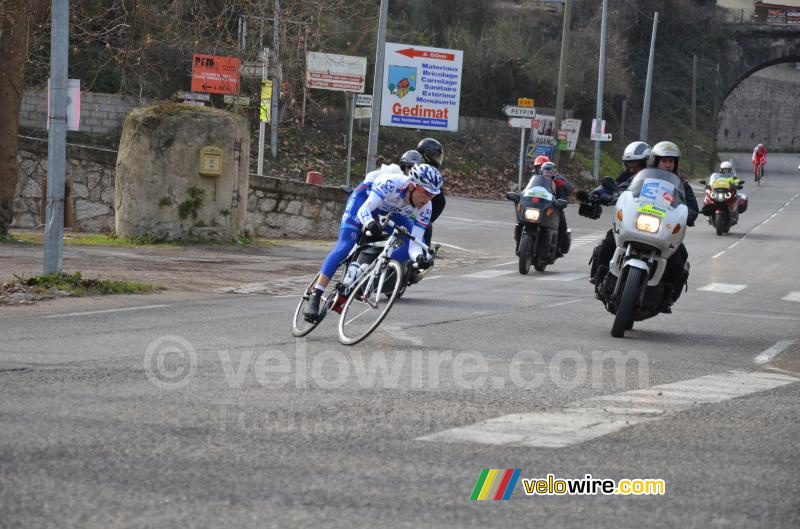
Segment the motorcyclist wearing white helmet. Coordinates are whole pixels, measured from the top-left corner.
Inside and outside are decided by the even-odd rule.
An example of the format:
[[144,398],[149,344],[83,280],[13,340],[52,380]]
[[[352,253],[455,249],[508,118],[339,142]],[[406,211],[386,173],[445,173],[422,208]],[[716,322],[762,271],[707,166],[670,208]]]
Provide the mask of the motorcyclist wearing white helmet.
[[[625,189],[636,174],[647,166],[651,150],[650,146],[646,143],[641,141],[636,141],[629,144],[624,150],[621,160],[624,169],[616,178],[617,187]],[[609,229],[604,239],[595,247],[591,260],[590,283],[601,284],[616,247],[616,243],[611,229]],[[593,191],[599,193],[609,193],[601,186]],[[599,278],[596,276],[601,263],[603,267]]]
[[720,165],[720,173],[725,174],[736,174],[733,170],[733,164],[729,161],[723,161]]
[[[678,175],[681,179],[688,209],[687,225],[692,227],[699,213],[698,203],[688,180],[678,174],[678,167],[681,155],[680,149],[674,143],[667,141],[662,141],[653,146],[650,156],[650,166],[672,172]],[[688,278],[688,266],[685,266],[688,259],[688,253],[683,243],[681,244],[667,261],[666,269],[663,275],[663,281],[672,287],[671,297],[665,296],[667,302],[662,308],[662,312],[671,313],[670,307],[680,296]]]

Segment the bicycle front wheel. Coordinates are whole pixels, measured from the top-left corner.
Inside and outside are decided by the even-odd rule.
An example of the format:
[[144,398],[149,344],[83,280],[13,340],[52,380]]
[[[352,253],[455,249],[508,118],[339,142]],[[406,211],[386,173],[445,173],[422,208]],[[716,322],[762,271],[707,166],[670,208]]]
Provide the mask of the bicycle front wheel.
[[[342,310],[338,326],[339,341],[345,345],[354,345],[369,336],[380,324],[386,316],[396,300],[404,279],[402,264],[392,260],[377,273],[372,272],[365,275],[351,291]],[[384,285],[393,285],[388,292]],[[382,286],[383,295],[379,289],[379,282]],[[381,299],[384,294],[386,299]]]

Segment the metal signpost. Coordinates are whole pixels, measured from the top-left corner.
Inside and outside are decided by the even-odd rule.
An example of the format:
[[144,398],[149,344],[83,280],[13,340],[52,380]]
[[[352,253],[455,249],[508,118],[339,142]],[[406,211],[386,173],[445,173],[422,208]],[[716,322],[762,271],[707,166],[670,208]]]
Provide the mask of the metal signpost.
[[528,129],[533,128],[533,123],[536,116],[535,108],[528,107],[505,105],[502,110],[507,117],[507,122],[510,127],[521,128],[521,135],[519,157],[518,186],[518,190],[522,190],[522,182],[524,167],[525,153],[525,139]]

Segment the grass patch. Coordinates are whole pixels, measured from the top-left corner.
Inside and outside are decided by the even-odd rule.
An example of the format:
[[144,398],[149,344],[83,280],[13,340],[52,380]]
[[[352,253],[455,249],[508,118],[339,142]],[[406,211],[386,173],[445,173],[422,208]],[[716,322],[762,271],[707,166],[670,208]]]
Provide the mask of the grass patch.
[[34,292],[38,294],[45,294],[54,290],[70,292],[75,296],[96,295],[128,294],[152,293],[162,288],[152,285],[127,281],[95,279],[83,279],[79,271],[73,274],[56,273],[30,277],[15,276],[18,283],[25,286],[32,287]]

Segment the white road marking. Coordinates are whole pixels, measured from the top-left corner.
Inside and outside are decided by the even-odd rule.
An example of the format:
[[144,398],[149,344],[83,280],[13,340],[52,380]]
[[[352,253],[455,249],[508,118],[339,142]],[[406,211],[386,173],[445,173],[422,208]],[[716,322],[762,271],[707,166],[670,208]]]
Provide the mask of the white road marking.
[[441,246],[458,250],[470,252],[472,250],[468,250],[465,248],[441,242],[436,243]]
[[470,274],[460,276],[464,278],[487,279],[494,278],[502,276],[513,273],[513,271],[503,270],[484,270]]
[[514,260],[516,261],[511,261],[503,263],[492,265],[491,264],[490,268],[500,267],[518,263],[518,260]]
[[743,285],[720,283],[712,283],[696,289],[700,291],[704,291],[728,294],[734,294],[739,292],[748,286],[747,285]]
[[712,259],[715,259],[719,257],[725,253],[725,250],[719,252],[713,256],[712,255]]
[[545,308],[549,309],[562,306],[582,302],[580,301],[584,301],[580,299],[572,299],[574,300],[565,301],[550,305],[546,307]]
[[43,318],[57,318],[77,316],[107,313],[121,312],[130,311],[151,309],[158,308],[162,308],[170,306],[166,304],[160,304],[158,305],[151,305],[132,307],[112,309],[88,311],[82,312],[77,312],[40,316]]
[[451,219],[463,221],[468,222],[479,222],[479,221],[474,219],[470,219],[452,216],[447,216],[443,218],[446,219]]
[[758,365],[762,365],[770,362],[775,357],[792,345],[795,342],[791,340],[783,340],[776,343],[755,357],[754,363]]
[[619,431],[631,425],[659,419],[669,414],[703,404],[717,403],[798,382],[800,378],[776,373],[732,371],[718,375],[713,375],[611,395],[594,397],[574,402],[557,411],[510,414],[466,426],[443,431],[417,438],[417,440],[433,442],[470,442],[493,445],[509,445],[529,447],[559,448],[579,443]]
[[703,314],[713,314],[717,315],[741,317],[745,318],[760,319],[782,321],[800,321],[800,317],[784,316],[777,316],[747,313],[729,312],[721,311],[705,310]]
[[792,291],[781,299],[785,301],[798,302],[800,302],[800,291]]
[[584,278],[588,278],[588,274],[580,273],[551,273],[545,276],[537,277],[537,280],[542,281],[557,281],[566,282],[573,281]]

